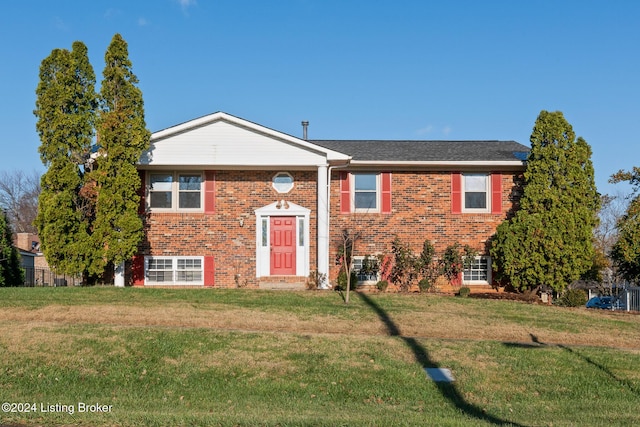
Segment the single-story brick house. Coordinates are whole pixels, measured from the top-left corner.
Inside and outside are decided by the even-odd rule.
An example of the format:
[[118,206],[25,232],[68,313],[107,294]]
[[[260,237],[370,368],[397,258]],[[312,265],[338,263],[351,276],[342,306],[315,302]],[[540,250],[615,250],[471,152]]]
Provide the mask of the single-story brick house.
[[354,255],[359,259],[367,255],[387,253],[395,234],[419,252],[425,239],[429,238],[439,252],[455,241],[473,246],[481,255],[466,278],[469,285],[491,283],[491,264],[484,245],[515,204],[517,183],[525,168],[524,160],[529,148],[513,141],[375,141],[309,140],[292,136],[222,112],[218,112],[153,133],[150,149],[143,154],[138,166],[142,183],[140,208],[145,217],[145,238],[133,260],[129,282],[136,286],[272,287],[280,284],[301,285],[312,271],[322,272],[332,280],[337,276],[336,258],[342,229],[356,225],[363,233]]

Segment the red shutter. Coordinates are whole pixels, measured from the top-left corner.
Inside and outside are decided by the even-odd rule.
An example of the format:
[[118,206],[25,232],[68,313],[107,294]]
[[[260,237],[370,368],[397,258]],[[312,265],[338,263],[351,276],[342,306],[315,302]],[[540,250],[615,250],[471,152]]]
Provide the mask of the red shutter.
[[146,174],[144,170],[138,170],[139,175],[141,184],[138,190],[138,194],[140,198],[139,209],[138,213],[143,216],[146,212]]
[[494,214],[502,214],[502,177],[501,173],[491,173],[491,195],[492,193],[491,202],[491,212]]
[[205,200],[204,205],[206,214],[211,214],[215,213],[215,171],[205,171],[205,177],[204,194]]
[[214,279],[215,271],[214,256],[204,256],[204,285],[209,287],[214,286]]
[[391,213],[391,172],[383,172],[381,175],[381,213]]
[[462,210],[462,177],[461,173],[457,172],[451,172],[451,214],[461,214]]
[[134,255],[132,262],[132,282],[133,286],[143,286],[145,279],[145,259],[144,255]]
[[351,212],[351,208],[350,203],[351,199],[350,184],[350,174],[347,172],[340,172],[340,213],[344,214]]

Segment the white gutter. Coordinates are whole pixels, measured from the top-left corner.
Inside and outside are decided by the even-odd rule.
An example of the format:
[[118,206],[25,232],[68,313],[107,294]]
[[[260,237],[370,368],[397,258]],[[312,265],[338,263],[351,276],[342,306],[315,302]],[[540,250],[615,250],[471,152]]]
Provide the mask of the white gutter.
[[517,160],[499,161],[378,161],[352,160],[350,163],[351,166],[364,166],[397,167],[440,167],[445,166],[458,167],[462,167],[505,166],[518,166],[522,167],[526,164],[522,161]]

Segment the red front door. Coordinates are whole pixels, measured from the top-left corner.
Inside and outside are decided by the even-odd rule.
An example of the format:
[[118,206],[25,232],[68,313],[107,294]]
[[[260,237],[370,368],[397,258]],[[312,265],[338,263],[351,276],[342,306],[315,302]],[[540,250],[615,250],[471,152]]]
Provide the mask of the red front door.
[[295,217],[271,217],[270,224],[271,247],[270,268],[271,275],[295,275],[296,271],[296,248],[295,241],[296,231],[295,233],[296,224]]

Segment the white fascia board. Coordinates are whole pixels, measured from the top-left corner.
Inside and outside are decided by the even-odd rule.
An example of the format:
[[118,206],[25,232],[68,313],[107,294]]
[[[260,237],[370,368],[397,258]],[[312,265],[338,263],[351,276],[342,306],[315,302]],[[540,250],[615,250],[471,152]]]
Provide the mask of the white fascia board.
[[217,112],[156,132],[151,135],[151,141],[159,140],[176,134],[185,132],[191,129],[197,128],[216,121],[223,120],[275,138],[289,142],[312,151],[326,155],[327,161],[349,161],[351,156],[316,145],[302,139],[289,135],[223,112]]
[[353,160],[350,163],[351,166],[394,167],[404,168],[402,167],[411,168],[469,168],[484,167],[488,168],[492,167],[525,168],[525,163],[519,160],[513,161],[371,161]]

